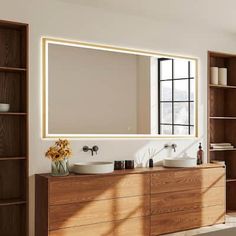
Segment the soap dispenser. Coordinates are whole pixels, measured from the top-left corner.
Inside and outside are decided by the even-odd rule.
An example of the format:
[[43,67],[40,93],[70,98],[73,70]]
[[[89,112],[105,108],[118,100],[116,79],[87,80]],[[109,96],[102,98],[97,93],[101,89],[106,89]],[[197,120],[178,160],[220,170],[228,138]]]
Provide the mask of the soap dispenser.
[[197,165],[199,165],[203,164],[203,155],[204,153],[202,149],[201,143],[199,143],[199,148],[197,154]]

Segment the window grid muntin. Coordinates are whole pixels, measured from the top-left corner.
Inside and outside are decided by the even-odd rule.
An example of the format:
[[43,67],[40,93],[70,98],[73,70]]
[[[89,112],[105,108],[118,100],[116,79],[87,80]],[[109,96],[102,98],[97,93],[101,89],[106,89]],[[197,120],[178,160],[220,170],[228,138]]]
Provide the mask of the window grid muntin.
[[[188,61],[188,77],[186,78],[174,78],[174,59],[164,58],[162,58],[157,60],[158,66],[158,134],[161,134],[161,126],[164,125],[171,125],[172,127],[172,134],[176,133],[175,132],[174,127],[177,126],[181,126],[188,127],[188,134],[191,135],[191,128],[195,126],[191,124],[190,116],[191,118],[191,109],[190,105],[195,102],[191,99],[191,80],[195,79],[191,75],[191,63],[192,62]],[[188,124],[179,124],[175,123],[174,110],[174,103],[184,102],[188,103]],[[188,80],[188,100],[182,101],[174,101],[174,81],[178,81],[179,80]],[[167,123],[162,123],[161,120],[161,110],[160,108],[162,103],[172,103],[172,122],[171,124]],[[172,89],[172,100],[170,101],[162,101],[160,100],[161,96],[161,82],[164,81],[172,81],[172,86],[171,91]],[[170,79],[165,79],[161,80],[160,78],[161,72],[161,61],[165,61],[163,60],[171,60],[172,62],[172,78]]]

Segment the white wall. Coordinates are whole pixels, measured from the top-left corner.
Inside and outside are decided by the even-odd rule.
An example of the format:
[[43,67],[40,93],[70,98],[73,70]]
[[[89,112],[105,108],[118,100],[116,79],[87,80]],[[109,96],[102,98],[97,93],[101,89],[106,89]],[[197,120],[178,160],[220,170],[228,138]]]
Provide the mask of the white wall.
[[[152,0],[139,2],[133,0],[127,1],[105,0],[101,1],[83,0],[7,0],[1,0],[0,17],[2,19],[26,22],[30,24],[30,143],[30,236],[34,236],[34,173],[50,172],[50,162],[44,158],[45,151],[53,141],[41,140],[41,99],[40,40],[40,36],[48,36],[115,45],[125,47],[154,50],[167,53],[198,57],[200,65],[199,70],[199,140],[203,141],[203,149],[206,150],[206,113],[207,105],[206,101],[207,91],[206,71],[207,59],[207,50],[225,51],[235,53],[236,49],[235,36],[227,33],[223,23],[218,26],[213,24],[208,17],[216,20],[222,15],[220,11],[225,1],[202,0],[196,1],[183,0],[173,1]],[[176,142],[178,146],[176,155],[186,150],[189,155],[196,155],[198,139],[172,140],[113,139],[109,140],[74,140],[72,143],[74,155],[72,162],[80,160],[100,160],[134,158],[135,156],[141,159],[148,146],[155,147],[160,150],[165,142]],[[88,153],[84,153],[80,150],[84,144],[89,145],[97,144],[100,148],[99,154],[92,158]],[[231,6],[226,13],[225,19],[229,19],[229,27],[236,21],[229,18],[234,14],[235,6]],[[211,8],[214,4],[217,8],[216,15],[211,13]],[[163,151],[159,154],[159,158],[165,157],[167,152]],[[233,4],[233,0],[226,2]]]

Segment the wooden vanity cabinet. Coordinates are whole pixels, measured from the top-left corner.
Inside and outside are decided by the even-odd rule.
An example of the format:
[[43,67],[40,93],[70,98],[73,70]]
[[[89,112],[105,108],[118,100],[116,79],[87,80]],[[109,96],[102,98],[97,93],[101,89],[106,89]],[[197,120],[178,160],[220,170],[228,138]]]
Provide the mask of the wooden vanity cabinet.
[[130,236],[140,236],[157,235],[224,222],[225,208],[225,169],[223,166],[207,164],[201,167],[182,169],[166,169],[161,167],[157,167],[152,169],[141,169],[122,171],[115,171],[114,173],[105,175],[72,175],[65,177],[52,177],[48,174],[36,175],[36,236]]

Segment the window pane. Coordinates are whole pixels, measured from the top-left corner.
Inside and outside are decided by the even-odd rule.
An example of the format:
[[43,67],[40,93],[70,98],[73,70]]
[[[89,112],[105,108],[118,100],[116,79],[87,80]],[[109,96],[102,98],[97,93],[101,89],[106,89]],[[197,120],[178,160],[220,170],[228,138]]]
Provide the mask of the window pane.
[[162,60],[164,61],[160,61],[160,78],[161,80],[172,79],[172,60]]
[[161,81],[160,84],[161,97],[161,101],[171,101],[172,99],[172,81]]
[[194,101],[195,87],[195,79],[190,79],[190,100]]
[[160,123],[163,123],[172,124],[172,104],[170,103],[161,103],[161,118]]
[[190,104],[190,124],[193,125],[194,125],[194,115],[195,117],[194,110],[194,104],[192,101]]
[[184,80],[174,80],[174,101],[188,101],[188,79]]
[[174,62],[174,76],[175,80],[177,78],[188,78],[188,60],[180,59],[175,59]]
[[178,103],[174,103],[174,124],[187,124],[188,126],[188,102],[183,102],[185,103],[179,102]]
[[167,134],[165,135],[172,134],[172,126],[170,125],[161,125],[161,132],[159,133],[163,134]]
[[194,77],[195,79],[196,75],[196,65],[195,61],[190,61],[190,77]]
[[194,135],[194,127],[191,126],[190,129],[190,135]]
[[175,124],[174,129],[174,134],[177,135],[188,135],[189,134],[189,130],[188,126],[176,126]]

